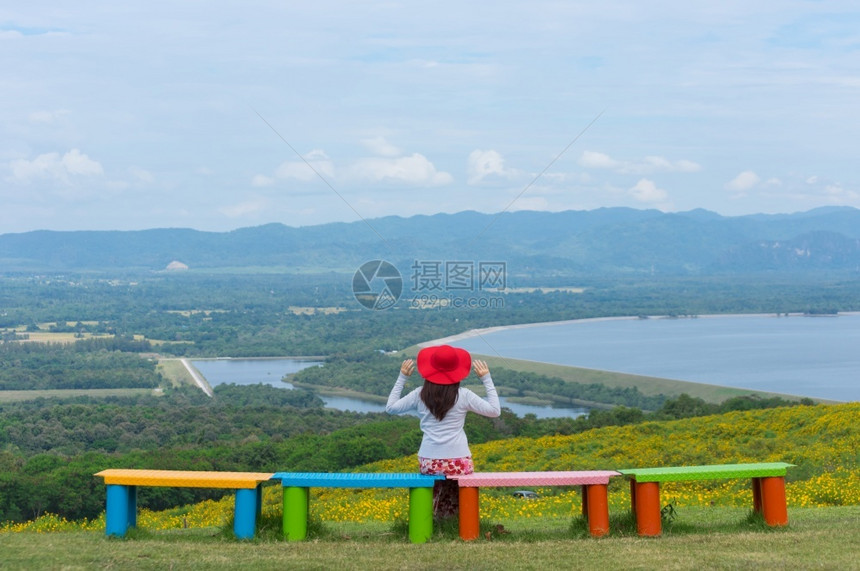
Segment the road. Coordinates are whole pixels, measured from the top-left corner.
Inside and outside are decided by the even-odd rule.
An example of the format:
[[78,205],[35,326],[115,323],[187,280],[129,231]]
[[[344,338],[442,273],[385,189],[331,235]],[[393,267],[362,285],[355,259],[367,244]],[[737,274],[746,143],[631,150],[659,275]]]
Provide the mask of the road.
[[213,398],[214,394],[209,385],[196,369],[193,367],[188,359],[181,358],[180,361],[194,380],[201,390],[209,396]]

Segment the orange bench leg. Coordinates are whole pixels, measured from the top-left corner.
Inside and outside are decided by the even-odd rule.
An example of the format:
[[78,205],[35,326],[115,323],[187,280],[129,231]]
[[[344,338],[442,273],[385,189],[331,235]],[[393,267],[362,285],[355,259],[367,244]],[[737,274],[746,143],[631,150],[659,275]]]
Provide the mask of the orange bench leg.
[[762,506],[765,523],[770,526],[784,526],[788,524],[788,519],[786,502],[784,477],[763,477],[760,481]]
[[462,540],[468,541],[478,539],[480,532],[479,497],[479,488],[475,487],[461,487],[459,489],[459,535]]
[[591,537],[600,537],[606,535],[609,531],[609,519],[608,502],[607,485],[603,484],[593,484],[585,487],[584,501],[583,504],[587,509],[587,515]]
[[659,482],[637,482],[635,492],[635,503],[636,507],[635,512],[637,524],[637,531],[640,536],[660,536],[662,531],[661,522],[659,487]]

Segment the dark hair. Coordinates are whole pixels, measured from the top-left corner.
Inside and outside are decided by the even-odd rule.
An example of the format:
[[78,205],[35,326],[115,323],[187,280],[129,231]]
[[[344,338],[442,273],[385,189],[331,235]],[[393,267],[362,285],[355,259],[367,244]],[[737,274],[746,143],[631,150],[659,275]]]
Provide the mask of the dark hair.
[[448,411],[452,408],[457,401],[460,383],[442,385],[430,382],[425,380],[420,396],[421,399],[430,411],[439,421],[443,420]]

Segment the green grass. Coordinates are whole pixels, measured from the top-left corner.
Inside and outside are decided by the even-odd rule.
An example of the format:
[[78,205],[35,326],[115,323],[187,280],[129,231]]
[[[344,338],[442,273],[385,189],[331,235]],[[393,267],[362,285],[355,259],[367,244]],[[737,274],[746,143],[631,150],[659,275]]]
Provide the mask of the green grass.
[[647,396],[662,394],[672,397],[685,393],[712,403],[720,403],[732,397],[752,394],[764,397],[780,396],[784,398],[800,398],[789,395],[720,386],[629,374],[530,361],[488,356],[474,355],[477,357],[486,360],[491,367],[502,367],[513,370],[535,373],[560,378],[566,381],[587,384],[595,383],[613,387],[634,387]]
[[182,363],[180,359],[176,358],[163,358],[158,360],[157,371],[174,387],[185,385],[197,386],[192,377]]
[[130,396],[148,394],[153,394],[153,389],[56,389],[34,390],[8,390],[0,391],[0,403],[33,400],[40,398],[67,398],[81,396],[87,396],[99,398],[111,396]]
[[638,538],[628,515],[613,517],[613,532],[605,539],[588,538],[583,521],[527,519],[502,524],[484,523],[482,532],[491,534],[471,543],[456,538],[456,525],[445,525],[427,544],[411,545],[405,537],[405,525],[370,524],[311,528],[312,537],[303,542],[284,542],[272,528],[276,523],[268,522],[259,539],[240,543],[220,529],[181,530],[170,532],[135,531],[128,539],[108,539],[100,532],[0,534],[3,557],[0,567],[12,569],[46,568],[80,569],[107,568],[164,569],[420,569],[444,567],[451,569],[553,569],[557,568],[638,569],[846,569],[857,568],[856,555],[860,546],[860,506],[789,509],[789,527],[772,529],[746,516],[746,510],[725,508],[687,508],[666,526],[663,538]]

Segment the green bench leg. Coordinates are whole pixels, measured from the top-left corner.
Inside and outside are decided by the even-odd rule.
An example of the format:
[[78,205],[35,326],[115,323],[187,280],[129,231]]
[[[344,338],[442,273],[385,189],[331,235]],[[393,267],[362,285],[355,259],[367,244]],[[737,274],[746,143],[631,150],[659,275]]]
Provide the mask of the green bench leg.
[[409,496],[409,519],[408,524],[410,541],[413,543],[424,543],[432,536],[433,530],[433,487],[415,487],[410,489]]
[[299,541],[304,540],[307,536],[309,505],[309,489],[305,487],[288,486],[283,488],[283,529],[284,537],[290,541]]

